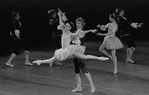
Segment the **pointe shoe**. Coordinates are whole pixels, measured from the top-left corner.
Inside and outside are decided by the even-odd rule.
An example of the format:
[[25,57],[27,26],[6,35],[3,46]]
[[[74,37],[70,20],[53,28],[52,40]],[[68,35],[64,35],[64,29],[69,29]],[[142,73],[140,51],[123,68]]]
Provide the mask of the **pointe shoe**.
[[110,59],[107,57],[99,57],[99,60],[105,61]]
[[95,86],[91,86],[91,92],[94,93],[95,91]]
[[134,63],[134,61],[129,59],[128,60],[127,58],[126,63]]
[[117,74],[117,68],[114,68],[114,74]]
[[6,65],[10,67],[14,67],[15,66],[10,63],[6,63]]
[[36,63],[38,65],[42,64],[41,63],[41,61],[39,60],[35,60],[37,61],[33,61],[32,63]]
[[70,92],[78,92],[82,91],[82,88],[78,87],[75,88],[75,89]]
[[32,66],[33,64],[29,62],[25,62],[25,65]]

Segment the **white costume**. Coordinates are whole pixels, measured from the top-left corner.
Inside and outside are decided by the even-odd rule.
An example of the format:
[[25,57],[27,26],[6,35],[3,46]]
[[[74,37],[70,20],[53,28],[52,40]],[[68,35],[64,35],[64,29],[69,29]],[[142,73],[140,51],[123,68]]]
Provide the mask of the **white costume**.
[[[85,46],[75,45],[70,45],[70,44],[72,40],[71,35],[72,33],[67,34],[63,33],[61,41],[62,41],[61,44],[62,42],[62,47],[63,48],[56,50],[54,55],[58,58],[57,59],[61,61],[66,59],[69,58],[73,57],[74,52],[84,53],[85,51],[86,46],[85,48]],[[77,37],[76,39],[78,39]]]
[[118,27],[119,26],[115,23],[108,23],[105,27],[107,28],[108,26],[108,32],[113,32],[111,33],[110,34],[105,36],[103,43],[104,45],[105,43],[105,47],[108,49],[119,49],[124,47],[122,43],[119,39],[119,38],[115,36],[115,32],[117,31]]

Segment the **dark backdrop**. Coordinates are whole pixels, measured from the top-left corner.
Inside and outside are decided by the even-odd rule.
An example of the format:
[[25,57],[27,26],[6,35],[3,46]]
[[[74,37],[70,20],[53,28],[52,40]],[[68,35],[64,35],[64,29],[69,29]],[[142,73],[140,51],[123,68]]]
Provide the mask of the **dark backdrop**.
[[[69,20],[74,22],[76,18],[81,16],[82,17],[86,20],[87,26],[86,24],[86,29],[95,28],[97,24],[105,24],[109,22],[109,21],[108,17],[110,13],[114,12],[117,7],[122,7],[125,11],[125,15],[129,21],[143,22],[144,23],[144,27],[137,30],[132,29],[133,33],[133,37],[137,40],[144,40],[148,39],[148,31],[149,11],[149,1],[147,0],[0,0],[0,41],[2,45],[0,46],[5,48],[10,42],[9,37],[10,39],[9,33],[10,29],[11,17],[11,12],[13,11],[17,11],[20,13],[21,17],[21,21],[24,27],[23,28],[25,32],[25,36],[31,44],[39,43],[43,43],[46,42],[46,38],[47,26],[48,22],[47,11],[52,8],[59,8],[63,11],[66,12],[66,16],[67,16]],[[102,37],[98,37],[94,35],[96,34],[89,33],[87,36],[87,40],[99,40],[103,39]]]

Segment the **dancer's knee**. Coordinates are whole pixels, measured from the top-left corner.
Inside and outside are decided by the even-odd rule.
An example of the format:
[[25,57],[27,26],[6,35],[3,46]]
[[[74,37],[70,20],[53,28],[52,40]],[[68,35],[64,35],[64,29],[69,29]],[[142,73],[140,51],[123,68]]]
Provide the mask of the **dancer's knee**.
[[84,74],[89,72],[85,69],[87,68],[83,68],[81,69]]

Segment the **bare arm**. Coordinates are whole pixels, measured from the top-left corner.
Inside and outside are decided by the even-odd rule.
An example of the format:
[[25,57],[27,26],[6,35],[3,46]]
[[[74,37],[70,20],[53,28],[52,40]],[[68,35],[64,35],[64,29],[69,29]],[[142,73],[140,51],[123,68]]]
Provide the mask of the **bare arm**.
[[58,30],[63,30],[64,22],[63,24],[61,16],[62,12],[59,10],[58,14],[59,20]]
[[93,29],[89,30],[84,30],[86,31],[83,30],[84,35],[85,34],[90,32],[94,33],[97,32],[97,29]]
[[110,32],[106,33],[97,33],[97,35],[103,36],[110,35],[112,33]]

